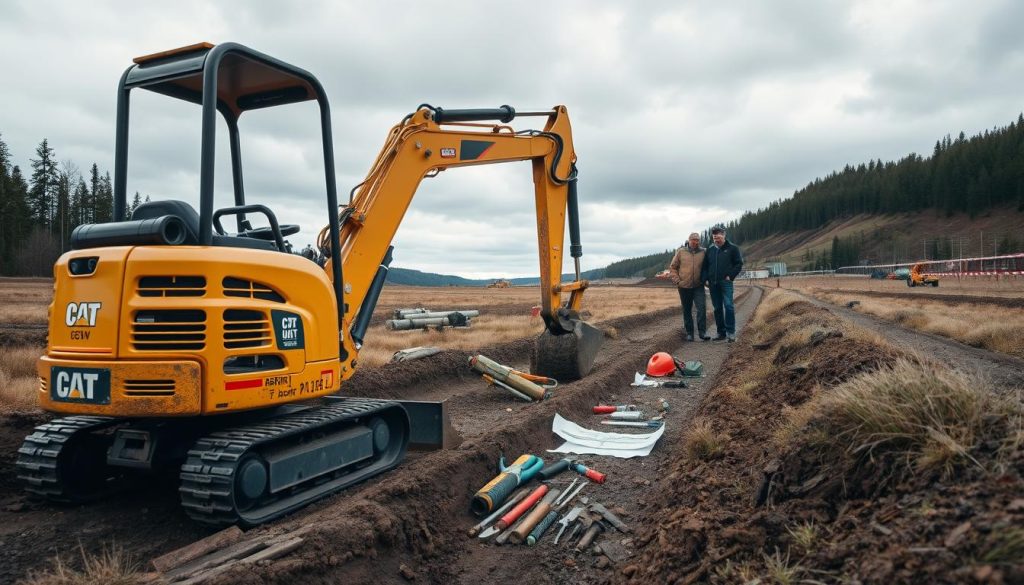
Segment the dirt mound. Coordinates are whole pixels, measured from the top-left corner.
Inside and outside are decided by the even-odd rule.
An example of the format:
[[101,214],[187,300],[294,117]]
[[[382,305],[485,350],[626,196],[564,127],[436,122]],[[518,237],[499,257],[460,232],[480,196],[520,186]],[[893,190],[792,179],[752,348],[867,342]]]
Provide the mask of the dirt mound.
[[[860,374],[886,370],[906,356],[821,309],[802,301],[747,331],[698,411],[699,420],[720,451],[694,449],[671,469],[648,508],[653,526],[637,535],[642,557],[617,574],[617,580],[633,583],[670,582],[676,583],[794,582],[798,581],[883,583],[906,582],[953,583],[973,582],[1008,583],[1024,578],[1024,498],[1024,466],[1019,441],[1013,447],[990,437],[982,437],[968,454],[981,463],[957,465],[952,472],[897,474],[892,464],[853,468],[836,464],[837,455],[819,447],[824,444],[842,445],[833,434],[837,429],[821,423],[819,402],[847,388]],[[1001,450],[999,465],[989,465],[994,450]]]

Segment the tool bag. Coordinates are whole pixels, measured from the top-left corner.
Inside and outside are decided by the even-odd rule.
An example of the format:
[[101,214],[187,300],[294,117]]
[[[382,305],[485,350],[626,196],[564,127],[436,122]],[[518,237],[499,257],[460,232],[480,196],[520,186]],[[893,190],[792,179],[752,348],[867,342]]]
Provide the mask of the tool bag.
[[685,361],[679,369],[680,373],[685,377],[704,377],[704,372],[703,363],[700,361]]

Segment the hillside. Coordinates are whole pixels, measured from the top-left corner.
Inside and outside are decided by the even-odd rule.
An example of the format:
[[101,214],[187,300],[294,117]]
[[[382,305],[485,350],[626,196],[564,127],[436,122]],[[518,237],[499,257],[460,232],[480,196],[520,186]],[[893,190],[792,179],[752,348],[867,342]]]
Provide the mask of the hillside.
[[909,262],[925,258],[938,259],[1000,254],[1024,251],[1024,213],[1013,208],[995,209],[974,218],[965,213],[949,215],[931,210],[914,213],[878,215],[863,214],[830,222],[819,229],[809,229],[777,234],[743,243],[742,247],[749,267],[770,260],[786,261],[790,270],[811,269],[826,256],[830,260],[836,240],[853,245],[855,253],[836,262],[826,262],[834,267],[863,263]]

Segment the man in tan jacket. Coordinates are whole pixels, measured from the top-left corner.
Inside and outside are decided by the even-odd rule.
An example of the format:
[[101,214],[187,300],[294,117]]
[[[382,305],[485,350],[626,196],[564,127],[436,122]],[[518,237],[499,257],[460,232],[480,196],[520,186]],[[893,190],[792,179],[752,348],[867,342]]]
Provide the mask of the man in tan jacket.
[[702,272],[706,250],[700,246],[700,237],[698,233],[692,233],[685,244],[677,250],[669,266],[671,280],[677,285],[683,309],[684,325],[687,341],[694,341],[694,324],[691,312],[695,307],[697,315],[697,331],[700,339],[707,341],[711,339],[706,333],[706,301],[704,285],[707,276]]

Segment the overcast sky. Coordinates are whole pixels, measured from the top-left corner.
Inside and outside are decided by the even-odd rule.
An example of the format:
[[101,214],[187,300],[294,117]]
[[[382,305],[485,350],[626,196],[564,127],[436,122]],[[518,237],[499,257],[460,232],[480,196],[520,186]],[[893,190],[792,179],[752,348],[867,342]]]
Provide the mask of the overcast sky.
[[[848,163],[895,159],[914,151],[928,156],[937,137],[1007,125],[1024,107],[1024,3],[1011,1],[828,1],[674,2],[647,1],[391,2],[302,1],[52,2],[3,0],[0,16],[0,134],[26,175],[36,144],[47,137],[60,160],[113,171],[115,84],[133,57],[202,41],[239,42],[309,70],[320,78],[331,100],[340,196],[363,178],[391,126],[424,101],[444,108],[513,106],[519,109],[567,105],[571,116],[579,165],[584,270],[620,259],[677,247],[688,233],[767,204]],[[534,276],[538,270],[530,163],[454,169],[424,181],[396,237],[395,266],[474,277]],[[271,204],[282,223],[299,223],[304,230],[292,242],[309,243],[327,219],[316,107],[308,103],[246,114],[241,124],[248,201]],[[134,92],[128,192],[198,201],[199,108],[144,92]],[[218,167],[219,205],[230,205],[229,175]],[[537,119],[527,117],[512,124],[525,129]]]

